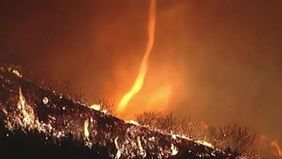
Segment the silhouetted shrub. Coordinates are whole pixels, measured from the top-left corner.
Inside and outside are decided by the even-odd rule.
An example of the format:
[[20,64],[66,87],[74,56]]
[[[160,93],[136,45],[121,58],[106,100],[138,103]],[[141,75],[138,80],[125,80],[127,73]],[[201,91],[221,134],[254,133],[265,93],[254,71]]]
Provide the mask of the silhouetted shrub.
[[215,147],[225,150],[230,151],[233,153],[239,155],[237,156],[242,156],[256,158],[258,157],[258,150],[256,145],[257,139],[257,135],[249,129],[245,127],[241,127],[240,125],[236,124],[232,124],[228,125],[216,128],[209,128],[210,132],[209,137],[210,135],[210,140]]
[[184,135],[194,140],[204,140],[210,142],[214,146],[219,149],[227,151],[238,156],[250,158],[260,158],[257,143],[258,139],[256,134],[249,129],[241,126],[237,124],[232,124],[220,127],[210,127],[204,123],[193,122],[190,117],[178,118],[171,113],[166,113],[168,114],[157,112],[145,112],[136,116],[136,120],[141,124],[146,125],[168,132],[174,132],[181,135]]
[[165,131],[171,133],[169,132],[174,132],[181,135],[184,135],[192,139],[205,139],[208,131],[207,130],[208,128],[206,124],[193,122],[190,117],[178,118],[172,113],[151,112],[144,112],[144,113],[137,115],[136,118],[137,122],[138,122],[143,125],[147,125],[151,127]]

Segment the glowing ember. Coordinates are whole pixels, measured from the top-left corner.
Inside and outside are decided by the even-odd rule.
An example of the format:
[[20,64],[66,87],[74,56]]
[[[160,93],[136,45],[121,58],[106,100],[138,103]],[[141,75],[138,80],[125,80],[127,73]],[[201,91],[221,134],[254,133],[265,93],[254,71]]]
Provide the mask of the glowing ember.
[[117,112],[122,113],[125,108],[128,104],[129,102],[141,89],[143,87],[144,79],[146,75],[148,67],[148,59],[151,53],[153,46],[154,42],[156,17],[156,0],[151,0],[150,5],[149,14],[148,33],[148,40],[144,56],[140,67],[139,72],[135,81],[133,85],[129,91],[124,95],[118,105]]
[[42,101],[44,104],[48,104],[49,100],[47,97],[44,97],[42,100]]

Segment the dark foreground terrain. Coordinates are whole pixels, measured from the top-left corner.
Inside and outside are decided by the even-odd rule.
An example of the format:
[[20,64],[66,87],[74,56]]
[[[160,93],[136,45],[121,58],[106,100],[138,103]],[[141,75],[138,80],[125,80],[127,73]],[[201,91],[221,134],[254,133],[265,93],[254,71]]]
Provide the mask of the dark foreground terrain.
[[56,158],[65,159],[126,158],[176,158],[211,159],[216,158],[220,159],[233,158],[230,154],[199,143],[194,141],[158,131],[145,127],[129,123],[113,116],[105,112],[98,111],[91,109],[85,105],[74,102],[53,91],[44,90],[31,82],[23,78],[15,71],[2,68],[0,70],[0,158],[3,159],[35,158],[40,159],[45,158],[52,159]]

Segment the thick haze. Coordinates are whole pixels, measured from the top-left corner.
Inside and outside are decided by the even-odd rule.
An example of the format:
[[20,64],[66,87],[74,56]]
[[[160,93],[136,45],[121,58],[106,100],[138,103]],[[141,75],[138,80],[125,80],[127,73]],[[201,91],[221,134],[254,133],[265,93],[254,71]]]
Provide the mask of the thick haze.
[[[172,110],[183,115],[190,114],[193,119],[215,125],[233,122],[238,122],[282,141],[282,18],[282,1],[278,0],[258,1],[235,0],[231,1],[223,0],[212,1],[208,0],[201,1],[195,0],[157,0],[157,20],[155,44],[149,62],[149,68],[144,87],[134,99],[128,109],[129,112],[135,113],[139,110]],[[0,0],[0,63],[20,64],[24,70],[32,73],[33,79],[40,80],[54,78],[61,82],[68,82],[74,88],[86,93],[87,98],[94,99],[103,97],[110,99],[117,103],[121,97],[132,85],[137,73],[144,52],[147,36],[148,5],[150,1],[142,0],[90,0],[78,1],[72,0],[66,1],[58,0],[40,1],[36,0],[24,1]]]

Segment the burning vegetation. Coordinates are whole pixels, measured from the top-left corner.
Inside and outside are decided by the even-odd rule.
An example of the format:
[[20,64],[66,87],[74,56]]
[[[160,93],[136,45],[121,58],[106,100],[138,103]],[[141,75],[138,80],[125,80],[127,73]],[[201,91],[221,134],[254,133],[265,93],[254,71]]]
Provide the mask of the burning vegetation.
[[195,140],[145,126],[141,126],[133,122],[128,122],[115,117],[104,111],[98,111],[78,102],[75,102],[54,91],[45,90],[19,76],[19,75],[1,68],[0,75],[0,134],[1,158],[20,158],[24,157],[33,158],[39,158],[34,154],[44,154],[41,158],[76,158],[80,157],[87,158],[200,158],[236,158],[231,152],[227,152],[217,149],[210,145],[204,142]]
[[114,114],[112,105],[103,100],[93,105],[80,104],[80,101],[73,101],[57,91],[51,90],[45,90],[30,82],[24,79],[20,73],[11,68],[6,68],[2,67],[0,73],[0,122],[1,128],[0,143],[2,158],[19,158],[23,155],[31,156],[37,153],[48,154],[44,157],[51,158],[75,158],[83,156],[87,158],[177,158],[264,158],[262,157],[279,158],[281,155],[281,150],[277,141],[272,141],[267,148],[272,147],[272,152],[260,146],[270,141],[263,141],[259,136],[248,129],[235,124],[219,127],[210,127],[204,123],[193,122],[190,117],[182,118],[177,118],[173,113],[145,112],[136,116],[136,121],[125,121],[112,116],[109,110]]
[[199,123],[194,121],[189,117],[181,118],[177,117],[172,113],[150,112],[145,112],[136,116],[136,120],[143,125],[148,125],[157,129],[159,129],[169,133],[175,133],[185,137],[186,135],[191,139],[207,146],[213,147],[218,149],[225,150],[225,152],[229,152],[239,158],[277,158],[281,158],[281,149],[277,141],[271,141],[270,139],[266,139],[266,137],[238,124],[234,123],[228,125],[217,127],[210,127],[205,123],[201,122]]

